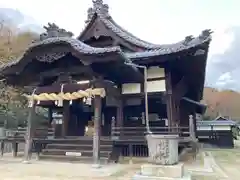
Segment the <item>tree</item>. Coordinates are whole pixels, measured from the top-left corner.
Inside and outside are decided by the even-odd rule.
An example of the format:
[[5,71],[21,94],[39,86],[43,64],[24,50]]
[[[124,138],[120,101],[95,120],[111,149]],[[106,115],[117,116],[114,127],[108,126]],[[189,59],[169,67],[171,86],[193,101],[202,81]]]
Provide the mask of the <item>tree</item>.
[[[4,84],[4,82],[0,80],[0,125],[5,124],[6,126],[6,121],[11,124],[16,124],[21,123],[26,120],[27,116],[27,104],[28,104],[27,100],[23,95],[22,89],[14,87]],[[17,58],[23,54],[26,49],[32,42],[37,36],[37,34],[30,32],[23,32],[19,33],[17,29],[2,21],[0,24],[0,63],[7,63]]]
[[240,119],[240,94],[237,92],[231,90],[227,90],[219,91],[213,88],[205,88],[204,91],[204,98],[203,102],[208,106],[205,116],[209,118],[210,119],[214,119],[218,116],[223,116],[231,119],[234,120]]

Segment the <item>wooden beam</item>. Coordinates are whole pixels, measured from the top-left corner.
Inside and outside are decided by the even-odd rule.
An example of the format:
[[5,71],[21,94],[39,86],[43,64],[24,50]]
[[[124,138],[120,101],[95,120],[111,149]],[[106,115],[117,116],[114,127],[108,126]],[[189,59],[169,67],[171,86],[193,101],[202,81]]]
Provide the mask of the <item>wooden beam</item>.
[[44,71],[39,74],[42,78],[51,77],[57,76],[63,73],[68,73],[70,75],[75,75],[83,73],[87,73],[88,70],[89,72],[89,68],[86,66],[73,66],[75,67],[70,67],[66,68],[62,67],[63,68],[56,68],[48,71]]

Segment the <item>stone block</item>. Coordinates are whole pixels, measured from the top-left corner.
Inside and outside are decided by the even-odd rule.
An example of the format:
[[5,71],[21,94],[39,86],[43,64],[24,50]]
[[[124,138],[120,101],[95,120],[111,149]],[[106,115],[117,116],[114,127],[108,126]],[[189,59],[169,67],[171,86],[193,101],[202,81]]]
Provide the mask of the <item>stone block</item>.
[[178,162],[178,148],[179,136],[177,135],[160,135],[150,134],[146,136],[146,137],[148,145],[149,155],[149,162],[154,163],[152,164],[166,165],[170,165],[177,164]]
[[148,176],[164,177],[173,178],[182,178],[184,174],[184,168],[182,163],[180,163],[176,165],[171,165],[165,166],[167,165],[161,165],[145,164],[141,166],[141,175]]

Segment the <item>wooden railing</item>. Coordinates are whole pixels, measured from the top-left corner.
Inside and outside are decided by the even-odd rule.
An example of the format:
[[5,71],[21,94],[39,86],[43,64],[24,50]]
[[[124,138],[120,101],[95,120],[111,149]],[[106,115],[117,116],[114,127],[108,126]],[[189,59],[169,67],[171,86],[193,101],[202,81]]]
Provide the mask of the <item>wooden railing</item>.
[[[27,128],[19,128],[15,129],[6,129],[6,138],[15,138],[20,140],[21,139],[25,139],[25,136],[27,132]],[[36,138],[47,138],[49,136],[53,136],[54,133],[52,128],[36,128],[34,132],[34,133],[33,137]]]
[[[118,127],[112,126],[111,131],[112,131],[111,134],[114,138],[114,136],[119,136],[123,137],[125,136],[131,138],[144,138],[142,137],[146,135],[150,132],[147,132],[147,128],[145,127]],[[168,135],[173,134],[178,135],[181,137],[186,137],[190,136],[190,132],[189,127],[151,127],[150,130],[152,134],[157,134]]]
[[[111,135],[112,133],[112,139],[116,141],[116,144],[119,144],[120,156],[132,158],[133,157],[148,157],[148,149],[146,140],[145,135],[146,135],[150,132],[147,132],[147,128],[145,127],[120,127],[112,126],[112,130]],[[191,136],[189,127],[150,127],[150,130],[152,134],[166,135],[178,135],[181,139],[180,143],[189,142],[190,142],[190,138]]]
[[[0,140],[1,155],[6,152],[7,153],[12,152],[14,157],[17,156],[17,152],[19,151],[23,151],[24,149],[24,145],[21,144],[25,143],[25,139],[27,131],[27,129],[25,128],[18,128],[16,129],[6,129],[5,132],[5,136],[1,137]],[[49,136],[53,136],[53,129],[49,128],[38,128],[34,131],[34,135],[33,138],[45,139],[49,137]]]

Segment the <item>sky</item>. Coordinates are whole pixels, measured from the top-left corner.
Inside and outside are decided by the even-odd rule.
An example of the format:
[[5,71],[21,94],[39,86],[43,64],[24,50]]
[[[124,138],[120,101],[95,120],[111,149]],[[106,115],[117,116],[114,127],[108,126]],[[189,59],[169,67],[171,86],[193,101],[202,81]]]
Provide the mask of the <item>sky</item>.
[[[234,38],[233,32],[229,29],[240,26],[240,13],[239,9],[240,5],[240,0],[155,0],[105,0],[104,2],[108,4],[110,8],[110,13],[114,20],[121,26],[142,39],[158,44],[171,43],[182,40],[189,35],[199,35],[203,29],[211,29],[214,31],[213,38],[210,49],[208,64],[213,64],[220,58],[211,58],[213,57],[223,55],[230,48]],[[77,37],[84,28],[84,22],[87,17],[87,9],[92,6],[92,0],[67,0],[69,1],[51,0],[0,0],[0,7],[13,8],[27,15],[25,21],[31,21],[37,24],[44,25],[50,22],[54,22],[60,27],[73,32]],[[231,72],[223,72],[215,81],[210,83],[220,84],[220,86],[231,77]]]

